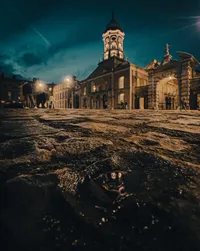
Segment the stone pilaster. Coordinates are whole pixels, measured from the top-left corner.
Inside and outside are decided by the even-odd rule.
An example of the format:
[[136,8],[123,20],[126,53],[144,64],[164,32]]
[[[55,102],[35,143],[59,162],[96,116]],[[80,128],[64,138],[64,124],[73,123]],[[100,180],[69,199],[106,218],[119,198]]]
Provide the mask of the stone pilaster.
[[148,85],[148,109],[153,109],[153,75],[151,74],[149,74]]
[[158,87],[159,83],[159,79],[154,77],[155,76],[151,75],[149,77],[148,95],[148,109],[158,109],[159,99],[159,92]]
[[131,77],[132,75],[131,80],[132,86],[131,90],[132,89],[130,93],[132,97],[131,96],[132,102],[131,101],[130,105],[131,103],[132,109],[135,109],[135,102],[136,96],[135,98],[136,90],[136,83],[137,79],[135,75],[134,77],[131,72]]
[[153,89],[153,108],[157,110],[158,110],[159,104],[159,88],[158,87],[159,83],[156,79],[156,81],[153,86],[154,86]]
[[101,93],[100,98],[100,109],[103,109],[103,95]]
[[192,69],[190,65],[190,62],[184,62],[182,66],[181,78],[180,95],[180,99],[184,100],[184,101],[186,104],[187,109],[190,109],[190,83],[192,76]]

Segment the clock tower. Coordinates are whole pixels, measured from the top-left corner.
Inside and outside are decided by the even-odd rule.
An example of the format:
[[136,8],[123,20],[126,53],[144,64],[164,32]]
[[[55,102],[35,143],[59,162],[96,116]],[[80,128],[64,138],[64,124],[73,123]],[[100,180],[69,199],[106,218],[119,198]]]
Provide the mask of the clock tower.
[[124,33],[120,25],[115,19],[114,13],[113,11],[111,21],[109,22],[105,31],[102,36],[103,37],[104,45],[104,60],[105,60],[111,57],[116,56],[122,59],[124,59],[123,43],[125,34]]

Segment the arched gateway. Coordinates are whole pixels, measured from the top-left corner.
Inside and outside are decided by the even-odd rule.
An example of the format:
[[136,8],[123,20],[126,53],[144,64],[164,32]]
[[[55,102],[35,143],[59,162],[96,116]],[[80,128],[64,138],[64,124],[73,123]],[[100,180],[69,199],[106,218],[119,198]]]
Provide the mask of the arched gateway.
[[165,78],[159,81],[157,88],[158,88],[158,108],[161,109],[173,110],[178,108],[179,104],[179,91],[178,82],[176,78],[170,77],[169,78]]
[[181,59],[181,60],[172,59],[172,57],[169,53],[169,46],[167,43],[165,50],[165,54],[162,62],[158,62],[157,60],[153,60],[146,68],[148,72],[149,76],[148,91],[148,108],[153,109],[177,109],[180,105],[182,99],[187,109],[197,109],[197,100],[196,93],[200,92],[195,83],[195,79],[199,79],[196,81],[199,82],[200,80],[199,78],[195,77],[195,69],[199,62],[195,59],[193,55],[183,52],[176,52]]

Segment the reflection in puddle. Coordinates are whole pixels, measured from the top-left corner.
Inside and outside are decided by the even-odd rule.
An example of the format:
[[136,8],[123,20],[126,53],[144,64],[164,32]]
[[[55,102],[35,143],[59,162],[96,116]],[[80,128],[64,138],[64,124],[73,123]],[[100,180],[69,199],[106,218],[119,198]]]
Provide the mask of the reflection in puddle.
[[128,173],[126,172],[119,171],[115,171],[113,172],[108,172],[103,174],[99,176],[95,179],[94,180],[96,184],[104,189],[107,193],[110,198],[112,198],[112,200],[116,199],[118,196],[122,196],[126,195],[124,183],[124,176]]
[[123,201],[132,196],[133,194],[128,187],[126,183],[127,183],[127,176],[130,176],[129,172],[123,171],[119,171],[115,170],[115,171],[102,174],[93,180],[90,180],[90,190],[94,196],[98,199],[98,203],[96,200],[96,204],[95,207],[99,212],[106,213],[107,217],[109,215],[114,218],[115,213],[119,210],[120,210],[123,204]]

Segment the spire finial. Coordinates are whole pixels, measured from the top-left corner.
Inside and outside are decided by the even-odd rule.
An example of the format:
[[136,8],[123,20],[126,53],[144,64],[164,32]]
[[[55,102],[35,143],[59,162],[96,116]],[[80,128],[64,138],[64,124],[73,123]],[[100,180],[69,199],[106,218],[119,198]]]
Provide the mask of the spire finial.
[[169,44],[167,42],[165,49],[165,55],[169,55]]
[[172,57],[169,52],[169,44],[166,44],[165,49],[165,54],[163,58],[164,59],[162,63],[163,64],[169,63],[171,61]]
[[112,20],[114,20],[115,19],[114,10],[113,8],[112,13]]

